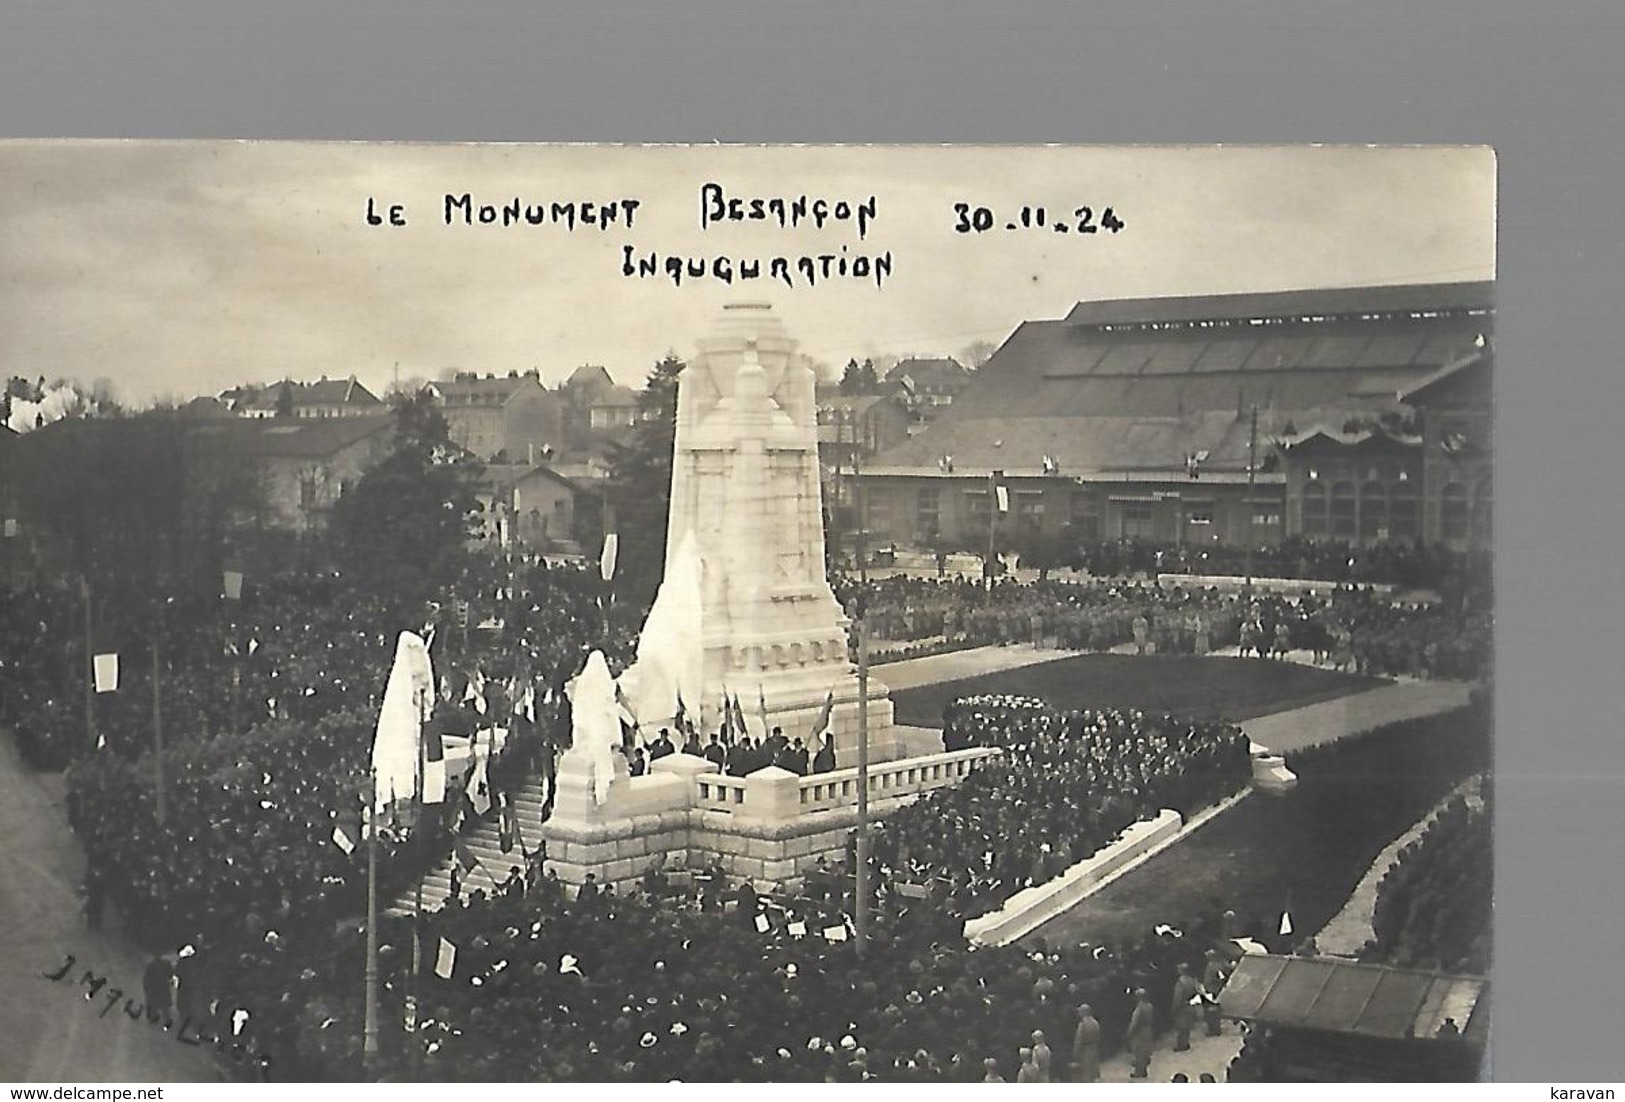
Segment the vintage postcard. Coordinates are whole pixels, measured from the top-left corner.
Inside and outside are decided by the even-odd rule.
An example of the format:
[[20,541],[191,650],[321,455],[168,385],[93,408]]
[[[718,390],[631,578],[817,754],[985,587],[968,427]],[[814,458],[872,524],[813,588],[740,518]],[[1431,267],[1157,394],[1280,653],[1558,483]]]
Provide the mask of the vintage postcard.
[[0,1077],[34,1081],[1197,1082],[1473,1081],[1484,1076],[1490,1045],[1496,163],[1486,147],[553,146],[182,142],[0,142],[0,825],[0,911],[20,918],[1,952],[14,978]]

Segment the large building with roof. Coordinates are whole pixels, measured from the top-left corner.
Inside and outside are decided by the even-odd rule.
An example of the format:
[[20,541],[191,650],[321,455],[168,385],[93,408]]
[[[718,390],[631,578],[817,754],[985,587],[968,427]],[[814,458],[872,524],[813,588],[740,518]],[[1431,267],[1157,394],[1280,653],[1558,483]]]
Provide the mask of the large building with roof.
[[560,451],[564,447],[563,404],[559,395],[542,386],[537,370],[512,372],[504,376],[463,372],[431,385],[453,441],[486,462],[536,463]]
[[[936,543],[986,549],[1000,485],[1009,509],[997,521],[1004,541],[1035,532],[1064,535],[1081,543],[1128,538],[1178,545],[1271,546],[1290,536],[1336,538],[1357,545],[1383,540],[1442,541],[1463,548],[1487,542],[1489,528],[1488,373],[1493,325],[1493,283],[1457,283],[1078,303],[1064,319],[1020,324],[933,426],[875,457],[864,472],[865,526],[873,539],[919,548]],[[1455,446],[1461,436],[1477,439],[1476,451]]]
[[382,401],[352,375],[342,379],[331,379],[325,376],[314,382],[304,382],[288,379],[276,384],[236,387],[221,393],[220,399],[230,411],[240,417],[251,419],[272,419],[280,415],[301,419],[325,419],[366,416],[383,412],[385,407]]

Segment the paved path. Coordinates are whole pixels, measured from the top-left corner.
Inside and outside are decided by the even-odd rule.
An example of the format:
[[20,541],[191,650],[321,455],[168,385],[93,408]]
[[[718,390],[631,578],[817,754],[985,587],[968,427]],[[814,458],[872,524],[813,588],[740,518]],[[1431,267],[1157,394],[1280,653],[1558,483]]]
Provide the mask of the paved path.
[[1380,853],[1341,911],[1329,921],[1315,936],[1317,948],[1325,955],[1353,956],[1375,936],[1372,923],[1379,885],[1397,858],[1402,849],[1419,839],[1439,812],[1458,796],[1466,796],[1470,802],[1478,801],[1482,780],[1480,775],[1468,779],[1447,794],[1421,819]]
[[[875,678],[892,690],[901,690],[973,677],[997,671],[1019,668],[1075,656],[1081,652],[1033,647],[1029,645],[989,645],[924,657],[901,660],[871,667]],[[1133,647],[1129,645],[1126,652],[1132,653]]]
[[[219,1079],[207,1055],[178,1043],[172,1035],[125,1017],[122,1000],[106,1018],[100,1017],[113,987],[120,987],[139,1004],[144,959],[118,935],[112,915],[99,934],[84,929],[77,892],[84,863],[63,815],[63,783],[59,775],[36,773],[21,761],[11,732],[0,731],[0,914],[0,980],[6,995],[0,1002],[0,1080],[45,1085],[80,1083],[215,1082]],[[78,959],[71,981],[77,981],[87,966],[109,981],[92,1003],[75,982],[50,983],[42,973],[56,971],[70,952]]]
[[1364,732],[1396,722],[1438,714],[1467,705],[1471,686],[1461,682],[1401,680],[1387,685],[1327,701],[1242,722],[1242,727],[1255,742],[1281,753]]

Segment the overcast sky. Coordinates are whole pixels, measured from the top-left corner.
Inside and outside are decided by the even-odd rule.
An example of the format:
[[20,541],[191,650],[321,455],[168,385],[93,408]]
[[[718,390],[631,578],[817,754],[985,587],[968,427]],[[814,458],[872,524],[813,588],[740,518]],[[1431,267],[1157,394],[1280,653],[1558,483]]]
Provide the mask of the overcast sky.
[[[660,148],[120,142],[116,143],[0,143],[0,370],[6,375],[112,379],[127,403],[216,392],[234,383],[355,374],[380,394],[393,375],[435,377],[450,366],[496,373],[536,368],[553,383],[582,363],[599,363],[634,387],[669,348],[685,355],[726,301],[771,301],[809,356],[832,365],[867,355],[954,355],[975,341],[1001,342],[1022,320],[1060,317],[1078,300],[1494,278],[1494,157],[1482,148]],[[834,280],[814,287],[626,278],[620,268],[626,244],[643,254],[748,257],[892,253],[888,280]],[[750,222],[699,229],[700,186],[713,180],[737,196],[874,200],[878,211],[863,241],[850,224],[791,230]],[[640,200],[632,229],[445,225],[444,196],[467,193],[478,203]],[[1051,223],[1080,206],[1112,207],[1126,227],[1116,235],[1005,229],[1024,205],[1045,206]],[[992,208],[993,230],[956,234],[955,202]],[[405,207],[406,228],[371,227],[363,218],[368,198]]]

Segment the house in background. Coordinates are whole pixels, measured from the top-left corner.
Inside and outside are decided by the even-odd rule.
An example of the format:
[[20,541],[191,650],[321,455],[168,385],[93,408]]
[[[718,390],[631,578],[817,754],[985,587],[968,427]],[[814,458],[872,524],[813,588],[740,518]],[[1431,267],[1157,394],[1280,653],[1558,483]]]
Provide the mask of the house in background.
[[916,425],[926,425],[935,421],[971,383],[974,373],[952,358],[910,358],[899,362],[887,372],[882,381],[885,392],[898,399],[911,415]]
[[486,509],[485,539],[502,547],[521,547],[531,550],[571,550],[579,532],[595,529],[599,522],[599,497],[547,464],[491,464],[486,467],[486,485],[479,496]]
[[563,401],[566,437],[571,451],[580,450],[596,440],[619,438],[635,425],[641,415],[638,393],[629,387],[616,383],[602,365],[584,365],[574,371],[559,388]]
[[452,379],[429,384],[446,421],[452,441],[482,460],[535,463],[558,452],[565,445],[562,397],[543,386],[535,369],[524,373],[512,372],[505,376],[458,371]]
[[303,420],[249,418],[226,420],[211,418],[199,421],[186,435],[202,453],[245,462],[257,473],[263,487],[266,526],[286,531],[307,532],[324,528],[333,505],[372,466],[387,456],[393,447],[394,418],[385,412],[366,416]]
[[218,398],[236,416],[249,419],[272,419],[282,415],[301,420],[317,420],[366,416],[384,412],[384,403],[352,375],[346,379],[329,379],[324,375],[317,381],[308,383],[287,379],[275,384],[234,387],[221,393]]

